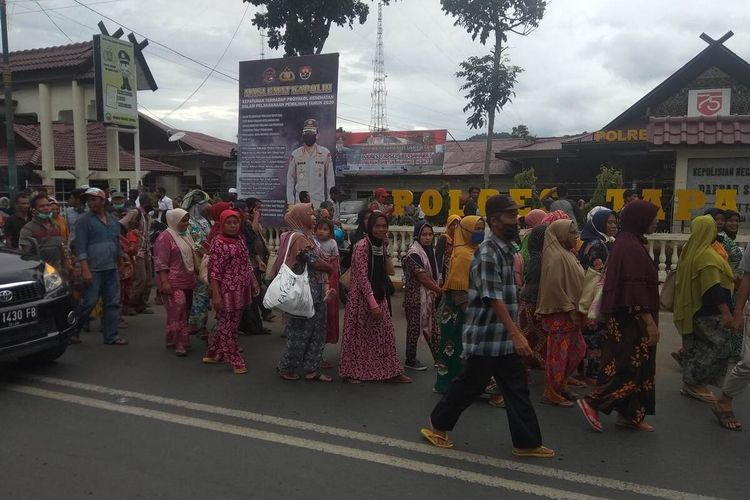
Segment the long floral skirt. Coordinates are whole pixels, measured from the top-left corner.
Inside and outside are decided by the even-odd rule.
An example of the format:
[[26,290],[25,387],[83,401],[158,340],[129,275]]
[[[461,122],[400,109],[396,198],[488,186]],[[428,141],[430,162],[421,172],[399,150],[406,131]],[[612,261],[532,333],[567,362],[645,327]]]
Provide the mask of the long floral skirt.
[[210,304],[210,292],[209,285],[199,280],[196,280],[196,284],[193,290],[193,297],[188,322],[190,326],[198,329],[203,328],[206,326]]
[[518,321],[519,327],[526,338],[532,351],[531,357],[524,357],[523,361],[527,368],[533,368],[544,369],[547,347],[547,340],[546,335],[542,328],[540,318],[535,314],[536,304],[522,300],[519,304]]
[[714,316],[695,316],[693,322],[693,333],[683,336],[683,382],[692,385],[712,385],[720,387],[726,374],[732,347],[731,340],[732,332],[721,325],[721,315]]
[[231,310],[223,309],[217,313],[217,318],[218,322],[216,326],[209,336],[208,349],[205,356],[224,362],[228,363],[235,369],[241,369],[246,367],[244,359],[241,354],[238,340],[237,331],[242,315],[242,309]]
[[595,390],[585,399],[592,407],[607,414],[615,410],[623,417],[637,424],[643,421],[646,415],[655,415],[655,387],[654,380],[656,364],[656,347],[648,346],[648,337],[645,327],[637,316],[624,310],[608,317],[606,323],[607,328],[602,350],[601,361],[602,367]]
[[166,311],[166,345],[169,347],[184,348],[189,347],[190,342],[189,339],[187,319],[191,304],[193,290],[173,289],[172,295],[164,295],[164,304]]
[[288,316],[285,330],[287,345],[278,366],[278,371],[282,374],[291,374],[302,368],[306,373],[316,373],[320,371],[326,336],[326,305],[323,301],[322,290],[322,285],[311,282],[310,286],[314,305],[314,316],[310,319]]
[[463,371],[463,363],[461,358],[463,350],[462,335],[462,330],[465,318],[465,314],[462,308],[452,300],[449,292],[443,296],[441,307],[438,312],[440,324],[440,341],[438,350],[437,367],[437,377],[434,388],[437,393],[445,393],[454,379]]
[[576,369],[585,356],[586,347],[580,328],[572,322],[568,313],[555,313],[542,316],[541,325],[547,335],[547,357],[545,367],[545,383],[543,400],[555,403],[566,401],[565,393],[567,392],[567,379]]

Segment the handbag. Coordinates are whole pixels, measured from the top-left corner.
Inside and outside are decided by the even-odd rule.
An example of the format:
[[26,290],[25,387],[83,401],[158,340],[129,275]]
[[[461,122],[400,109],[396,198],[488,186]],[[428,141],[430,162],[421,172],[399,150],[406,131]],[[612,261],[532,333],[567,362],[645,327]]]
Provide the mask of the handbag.
[[601,299],[604,282],[605,272],[596,270],[592,267],[588,267],[586,271],[581,296],[578,305],[578,311],[589,319],[596,320],[599,316],[601,308]]
[[207,252],[201,259],[199,267],[199,271],[198,276],[200,281],[207,284],[209,283],[208,274],[209,259],[209,255]]
[[351,282],[351,268],[348,268],[339,278],[339,283],[344,289],[348,290],[350,286]]
[[313,300],[308,277],[308,270],[306,264],[303,273],[297,276],[285,262],[295,234],[293,233],[290,238],[278,272],[266,291],[263,301],[264,307],[268,309],[275,308],[293,316],[312,318],[315,313]]
[[676,270],[670,270],[668,273],[662,287],[659,298],[661,310],[673,312],[675,292],[676,274]]

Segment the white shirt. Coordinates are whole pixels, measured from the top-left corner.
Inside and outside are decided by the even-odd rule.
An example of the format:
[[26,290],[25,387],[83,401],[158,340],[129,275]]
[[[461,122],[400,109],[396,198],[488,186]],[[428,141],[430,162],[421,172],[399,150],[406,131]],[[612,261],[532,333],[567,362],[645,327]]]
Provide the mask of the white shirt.
[[308,153],[304,146],[295,149],[290,157],[287,175],[287,202],[291,205],[299,202],[298,196],[301,191],[308,191],[312,202],[316,207],[329,198],[328,192],[335,184],[335,179],[332,162],[331,155],[328,149],[315,143]]
[[165,195],[165,196],[158,201],[158,208],[160,212],[164,212],[168,210],[172,210],[174,208],[172,199],[171,199]]

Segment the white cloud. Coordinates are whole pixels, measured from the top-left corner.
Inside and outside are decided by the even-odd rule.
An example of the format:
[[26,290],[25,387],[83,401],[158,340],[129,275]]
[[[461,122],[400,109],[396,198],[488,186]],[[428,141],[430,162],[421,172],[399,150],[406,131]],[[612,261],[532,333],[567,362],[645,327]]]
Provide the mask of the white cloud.
[[[733,27],[738,34],[726,44],[742,57],[750,58],[750,35],[739,30],[750,23],[750,14],[741,0],[727,0],[710,4],[694,0],[632,1],[609,0],[553,0],[538,30],[526,38],[511,35],[508,43],[511,62],[524,68],[516,88],[517,96],[498,116],[497,130],[507,130],[523,122],[538,136],[589,131],[602,127],[706,46],[697,36],[703,31],[716,38]],[[456,74],[460,60],[489,52],[489,48],[472,41],[468,34],[441,11],[439,0],[402,0],[384,8],[384,23],[389,122],[392,128],[447,128],[460,139],[478,132],[467,129],[462,109],[465,103]],[[160,89],[155,93],[139,93],[140,102],[160,117],[172,110],[194,91],[209,71],[153,43],[161,42],[211,66],[223,51],[248,4],[235,0],[184,0],[178,3],[161,0],[131,0],[97,4],[103,0],[86,0],[98,11],[153,39],[145,53]],[[325,52],[340,52],[339,116],[365,123],[370,121],[371,67],[375,44],[377,11],[374,1],[367,24],[353,28],[333,28]],[[237,124],[237,86],[232,79],[214,74],[187,104],[168,118],[170,124],[235,140]],[[32,2],[10,4],[10,42],[13,50],[70,43],[41,12],[21,13],[40,9]],[[259,58],[260,38],[251,23],[253,6],[218,70],[236,78],[239,61]],[[79,6],[62,10],[49,10],[49,14],[74,41],[90,40],[101,17]],[[41,0],[47,10],[71,5],[71,0]],[[353,131],[365,127],[340,119],[339,125]],[[282,53],[265,48],[266,57],[280,57]],[[116,24],[104,21],[112,31]]]

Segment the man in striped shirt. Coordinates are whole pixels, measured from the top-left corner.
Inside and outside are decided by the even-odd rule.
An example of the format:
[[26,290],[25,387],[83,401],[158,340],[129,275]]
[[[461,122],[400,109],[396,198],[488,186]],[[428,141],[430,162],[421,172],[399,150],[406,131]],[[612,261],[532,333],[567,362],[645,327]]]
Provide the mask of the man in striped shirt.
[[486,206],[487,222],[493,234],[482,243],[474,256],[469,273],[468,305],[463,331],[463,355],[465,359],[464,371],[453,383],[431,414],[431,429],[422,429],[421,434],[435,446],[449,448],[453,445],[446,432],[453,430],[461,414],[483,392],[492,375],[501,388],[506,404],[509,425],[513,443],[513,454],[517,456],[554,457],[554,451],[542,445],[541,431],[529,395],[527,376],[521,357],[531,355],[531,348],[515,322],[518,306],[513,266],[513,242],[518,236],[518,207],[511,197],[497,195],[488,199]]

